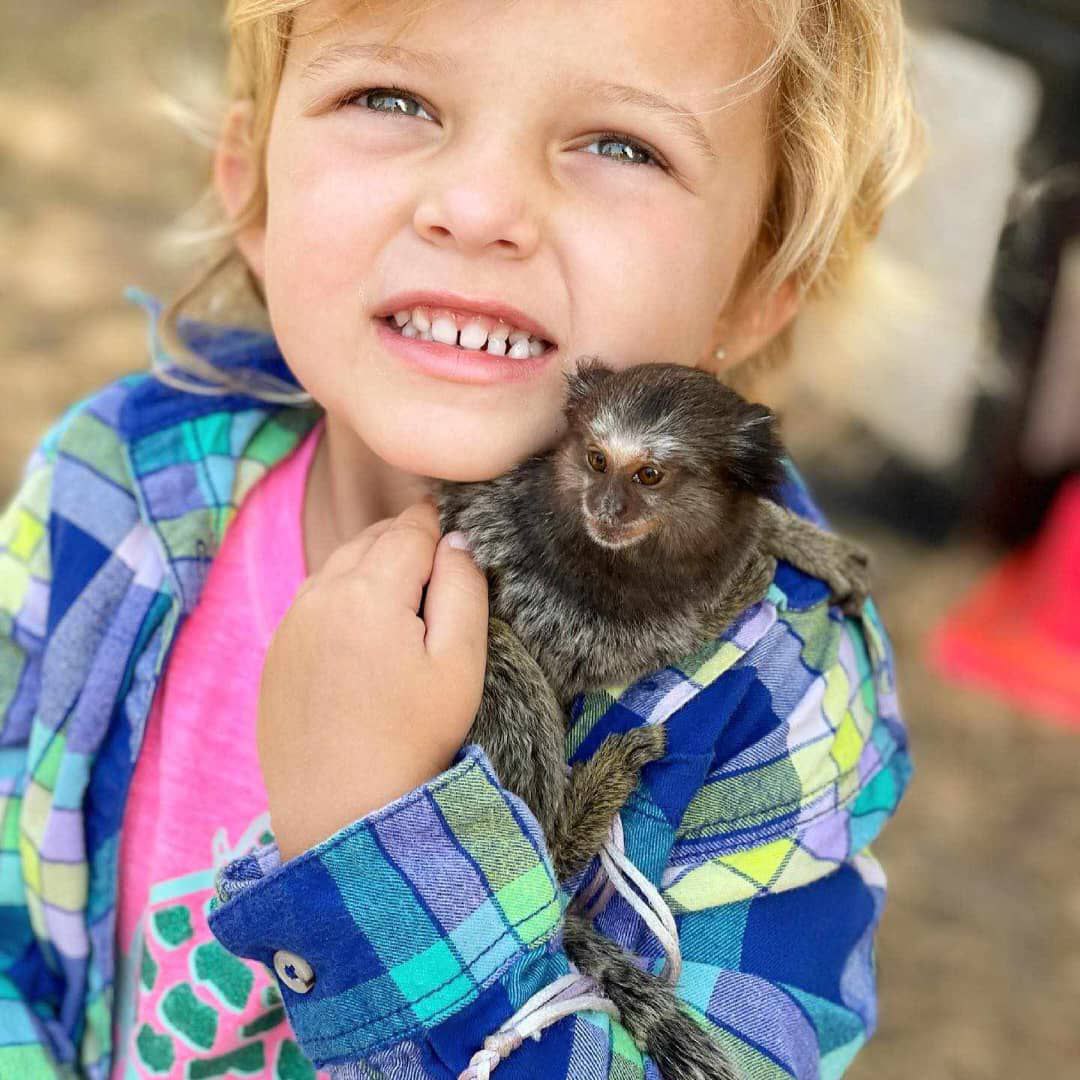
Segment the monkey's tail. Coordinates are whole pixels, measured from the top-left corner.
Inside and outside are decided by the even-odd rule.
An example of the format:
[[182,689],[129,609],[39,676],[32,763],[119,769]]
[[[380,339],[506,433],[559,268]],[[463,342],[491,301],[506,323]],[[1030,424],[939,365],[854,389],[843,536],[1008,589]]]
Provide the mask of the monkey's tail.
[[580,971],[593,977],[619,1009],[621,1023],[638,1045],[652,1057],[665,1080],[741,1080],[740,1075],[721,1049],[680,1005],[671,986],[662,979],[637,967],[617,944],[599,934],[588,920],[576,913],[567,912],[564,923],[564,944],[569,956]]

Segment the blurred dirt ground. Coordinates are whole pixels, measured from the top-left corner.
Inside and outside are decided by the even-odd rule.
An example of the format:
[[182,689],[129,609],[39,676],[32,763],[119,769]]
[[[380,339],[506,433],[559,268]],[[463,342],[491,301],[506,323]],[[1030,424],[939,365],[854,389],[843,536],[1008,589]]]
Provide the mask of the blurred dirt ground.
[[[897,652],[902,702],[912,734],[918,772],[900,811],[875,848],[890,877],[889,901],[879,941],[880,1029],[848,1074],[854,1080],[1001,1080],[1080,1077],[1080,733],[1065,732],[937,679],[922,663],[924,637],[946,607],[991,565],[995,556],[972,542],[925,548],[852,522],[878,555],[877,596]],[[166,296],[186,279],[183,267],[158,247],[159,232],[198,197],[206,169],[203,153],[146,107],[160,89],[193,94],[213,81],[220,58],[220,2],[39,0],[7,6],[0,48],[0,300],[0,351],[5,389],[0,398],[0,501],[7,500],[32,444],[63,408],[118,374],[145,366],[144,318],[120,296],[126,283]]]

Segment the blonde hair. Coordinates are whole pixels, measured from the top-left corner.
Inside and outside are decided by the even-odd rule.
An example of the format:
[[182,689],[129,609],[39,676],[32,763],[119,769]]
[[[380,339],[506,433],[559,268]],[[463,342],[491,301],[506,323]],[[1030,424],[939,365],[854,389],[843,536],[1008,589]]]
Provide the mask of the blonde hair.
[[[877,233],[886,208],[917,174],[924,159],[924,132],[914,105],[906,67],[906,33],[899,0],[753,0],[753,10],[774,43],[768,57],[747,79],[750,93],[772,83],[773,99],[768,135],[774,164],[773,184],[756,239],[741,266],[733,296],[742,296],[752,286],[767,294],[793,278],[804,304],[836,295],[850,285],[865,249]],[[268,137],[296,12],[310,0],[227,0],[226,21],[231,39],[228,73],[228,98],[252,103],[249,152],[254,156],[258,181],[236,219],[229,221],[211,189],[203,199],[212,221],[192,234],[209,256],[204,269],[162,312],[161,332],[171,354],[167,361],[212,383],[203,393],[248,392],[272,401],[307,397],[249,384],[243,371],[225,372],[185,349],[177,324],[185,308],[197,300],[207,301],[223,271],[239,271],[250,297],[263,306],[262,289],[235,245],[236,234],[265,217],[267,202],[264,164]],[[793,325],[788,326],[751,360],[754,367],[776,365],[791,353]],[[428,6],[421,0],[410,14],[413,19]],[[376,7],[380,0],[359,0],[365,7]],[[160,368],[155,373],[169,383],[174,380]]]

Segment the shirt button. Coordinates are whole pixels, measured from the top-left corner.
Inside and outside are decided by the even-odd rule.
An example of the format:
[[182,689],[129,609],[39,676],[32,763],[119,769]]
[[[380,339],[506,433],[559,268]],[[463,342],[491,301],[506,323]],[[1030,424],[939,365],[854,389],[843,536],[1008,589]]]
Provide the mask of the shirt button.
[[301,957],[286,950],[279,950],[274,955],[273,962],[276,973],[279,978],[289,989],[299,994],[307,994],[315,984],[315,974],[309,963]]

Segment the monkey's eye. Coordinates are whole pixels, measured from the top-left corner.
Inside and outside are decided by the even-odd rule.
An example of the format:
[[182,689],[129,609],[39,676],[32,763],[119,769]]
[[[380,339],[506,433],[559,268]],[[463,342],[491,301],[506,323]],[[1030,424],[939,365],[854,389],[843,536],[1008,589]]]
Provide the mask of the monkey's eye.
[[645,486],[654,486],[662,480],[663,474],[660,470],[652,466],[647,465],[638,470],[633,477],[634,481]]
[[587,461],[591,469],[597,472],[605,473],[607,466],[606,456],[600,451],[594,448],[587,451]]

